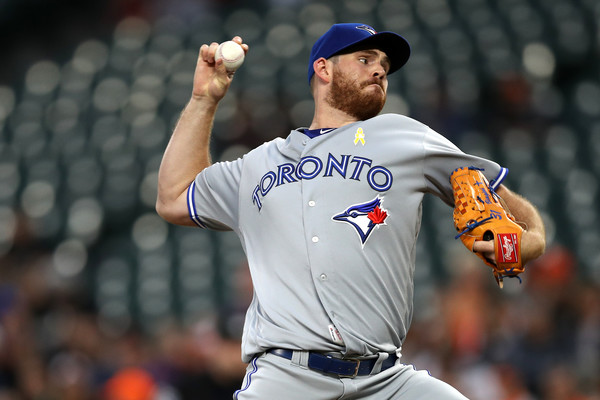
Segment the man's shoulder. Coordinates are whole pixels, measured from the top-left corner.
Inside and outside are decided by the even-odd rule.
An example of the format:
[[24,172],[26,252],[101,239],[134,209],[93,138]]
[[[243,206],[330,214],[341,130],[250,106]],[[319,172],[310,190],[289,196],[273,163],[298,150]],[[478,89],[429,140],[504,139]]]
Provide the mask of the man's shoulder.
[[270,140],[266,141],[261,144],[257,145],[256,147],[251,150],[251,152],[258,152],[263,151],[272,147],[280,145],[281,143],[285,141],[285,139],[280,137],[277,137]]
[[374,124],[389,125],[396,128],[400,127],[401,128],[421,130],[426,130],[430,128],[421,122],[414,119],[410,117],[404,115],[392,113],[388,113],[382,114],[368,120]]
[[247,153],[245,154],[244,158],[254,157],[258,157],[260,158],[273,151],[278,152],[280,147],[285,143],[285,139],[279,137],[275,138],[258,145]]

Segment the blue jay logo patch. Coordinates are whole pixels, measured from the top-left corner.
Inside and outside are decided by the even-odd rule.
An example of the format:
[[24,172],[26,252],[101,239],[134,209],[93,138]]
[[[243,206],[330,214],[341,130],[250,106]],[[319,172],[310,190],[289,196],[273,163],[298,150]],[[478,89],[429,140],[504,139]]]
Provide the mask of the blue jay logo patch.
[[350,206],[343,212],[332,217],[332,220],[339,222],[344,222],[350,224],[355,230],[359,236],[363,247],[375,228],[379,228],[380,225],[386,225],[386,220],[389,216],[387,211],[380,206],[384,199],[378,196],[374,199],[367,202]]
[[362,26],[357,26],[356,29],[360,29],[366,31],[372,35],[374,35],[377,33],[375,29],[370,26],[366,25],[360,25]]

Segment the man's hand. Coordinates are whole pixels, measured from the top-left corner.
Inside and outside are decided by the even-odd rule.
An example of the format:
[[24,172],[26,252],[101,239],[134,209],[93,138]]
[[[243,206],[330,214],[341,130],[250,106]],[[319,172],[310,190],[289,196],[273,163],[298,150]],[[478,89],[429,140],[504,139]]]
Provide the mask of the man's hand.
[[[200,49],[195,71],[194,76],[192,95],[192,99],[208,99],[217,103],[225,96],[233,78],[233,73],[227,71],[222,60],[215,60],[215,53],[220,43],[213,42],[209,45],[203,44]],[[241,45],[246,54],[249,48],[247,44],[244,44],[241,37],[235,36],[232,40]]]

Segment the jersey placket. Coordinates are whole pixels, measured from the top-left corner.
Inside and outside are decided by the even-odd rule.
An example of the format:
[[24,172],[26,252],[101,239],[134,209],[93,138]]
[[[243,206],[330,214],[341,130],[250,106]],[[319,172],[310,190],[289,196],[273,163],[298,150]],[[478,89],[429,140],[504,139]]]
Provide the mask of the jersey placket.
[[304,229],[304,236],[307,249],[308,261],[316,290],[319,300],[332,323],[321,328],[327,331],[332,342],[339,345],[344,344],[343,339],[335,324],[336,306],[324,299],[332,298],[331,294],[323,297],[323,292],[335,291],[336,283],[336,276],[335,267],[325,254],[332,253],[326,249],[333,245],[326,234],[327,228],[326,224],[330,223],[331,219],[325,215],[328,202],[325,192],[322,177],[315,179],[318,175],[322,175],[323,165],[317,161],[322,159],[314,156],[314,149],[320,140],[327,140],[320,137],[312,139],[307,138],[303,142],[304,147],[297,171],[297,176],[300,180],[302,201],[302,218]]

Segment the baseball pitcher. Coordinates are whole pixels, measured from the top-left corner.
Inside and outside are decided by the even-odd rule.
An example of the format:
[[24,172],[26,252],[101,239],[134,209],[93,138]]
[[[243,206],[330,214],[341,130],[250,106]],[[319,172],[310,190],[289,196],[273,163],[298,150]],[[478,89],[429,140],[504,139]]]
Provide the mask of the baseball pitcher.
[[[491,267],[496,281],[522,273],[524,264],[544,253],[545,231],[540,215],[530,203],[501,184],[508,171],[495,162],[462,152],[446,138],[414,119],[396,114],[379,115],[386,101],[388,78],[408,61],[411,49],[405,38],[393,32],[379,32],[365,24],[347,23],[333,25],[313,46],[308,65],[308,85],[314,99],[314,118],[308,125],[258,147],[233,162],[211,163],[209,148],[210,136],[216,109],[236,76],[215,55],[218,44],[203,45],[199,52],[190,101],[183,110],[164,155],[159,174],[157,212],[170,223],[220,230],[232,230],[238,235],[247,256],[255,294],[247,312],[242,343],[242,358],[248,364],[247,373],[233,399],[264,399],[330,400],[337,399],[455,399],[466,399],[457,389],[410,365],[400,354],[413,316],[413,281],[417,237],[420,231],[423,198],[428,192],[455,209],[456,236]],[[234,39],[246,52],[250,50],[239,36]]]

